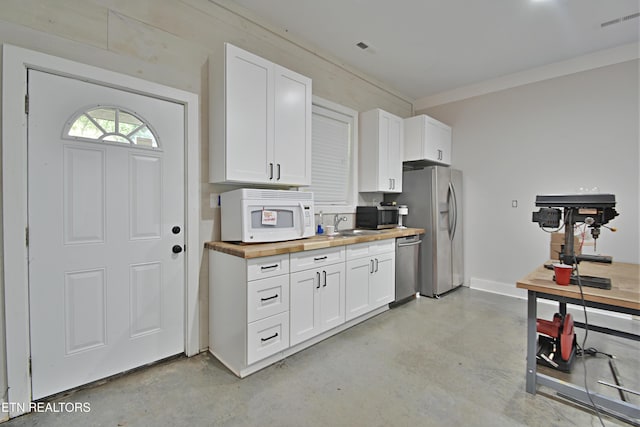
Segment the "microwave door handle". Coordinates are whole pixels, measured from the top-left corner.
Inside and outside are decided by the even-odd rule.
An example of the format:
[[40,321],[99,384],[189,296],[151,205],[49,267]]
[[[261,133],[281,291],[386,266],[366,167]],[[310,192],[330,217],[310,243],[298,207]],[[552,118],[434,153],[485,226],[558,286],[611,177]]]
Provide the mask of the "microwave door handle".
[[305,226],[304,224],[305,220],[304,215],[304,206],[302,202],[299,202],[300,214],[300,237],[304,237]]

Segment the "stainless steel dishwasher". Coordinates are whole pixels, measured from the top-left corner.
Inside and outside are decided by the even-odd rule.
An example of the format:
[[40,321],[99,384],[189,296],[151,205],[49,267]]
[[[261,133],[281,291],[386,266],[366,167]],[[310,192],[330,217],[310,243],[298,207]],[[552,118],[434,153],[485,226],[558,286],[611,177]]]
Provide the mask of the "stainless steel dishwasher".
[[396,253],[395,296],[395,301],[389,305],[392,307],[399,305],[415,298],[419,282],[419,256],[420,246],[422,242],[419,235],[414,235],[398,238],[396,238]]

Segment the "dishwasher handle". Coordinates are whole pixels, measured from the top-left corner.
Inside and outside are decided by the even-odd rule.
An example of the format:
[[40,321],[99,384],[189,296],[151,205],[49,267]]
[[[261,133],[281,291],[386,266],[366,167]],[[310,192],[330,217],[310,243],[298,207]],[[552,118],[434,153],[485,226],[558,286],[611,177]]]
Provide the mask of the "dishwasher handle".
[[422,240],[418,240],[410,243],[398,243],[397,246],[400,247],[405,247],[418,245],[422,243]]

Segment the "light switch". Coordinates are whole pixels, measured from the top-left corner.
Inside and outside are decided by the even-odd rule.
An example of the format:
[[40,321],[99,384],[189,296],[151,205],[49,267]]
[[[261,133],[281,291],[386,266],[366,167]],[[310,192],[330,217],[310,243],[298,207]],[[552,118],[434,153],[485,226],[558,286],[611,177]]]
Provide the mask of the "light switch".
[[517,208],[518,206],[518,201],[514,199],[513,201],[512,199],[512,208]]

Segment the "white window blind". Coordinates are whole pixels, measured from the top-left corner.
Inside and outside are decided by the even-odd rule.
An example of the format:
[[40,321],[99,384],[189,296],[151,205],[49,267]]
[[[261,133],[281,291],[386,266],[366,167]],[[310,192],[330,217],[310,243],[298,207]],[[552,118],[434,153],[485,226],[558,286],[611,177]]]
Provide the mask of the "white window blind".
[[353,205],[354,171],[353,153],[354,149],[354,133],[355,119],[353,114],[349,115],[336,110],[318,105],[314,103],[312,111],[312,183],[309,190],[314,192],[314,201],[317,206],[335,206],[348,207]]

